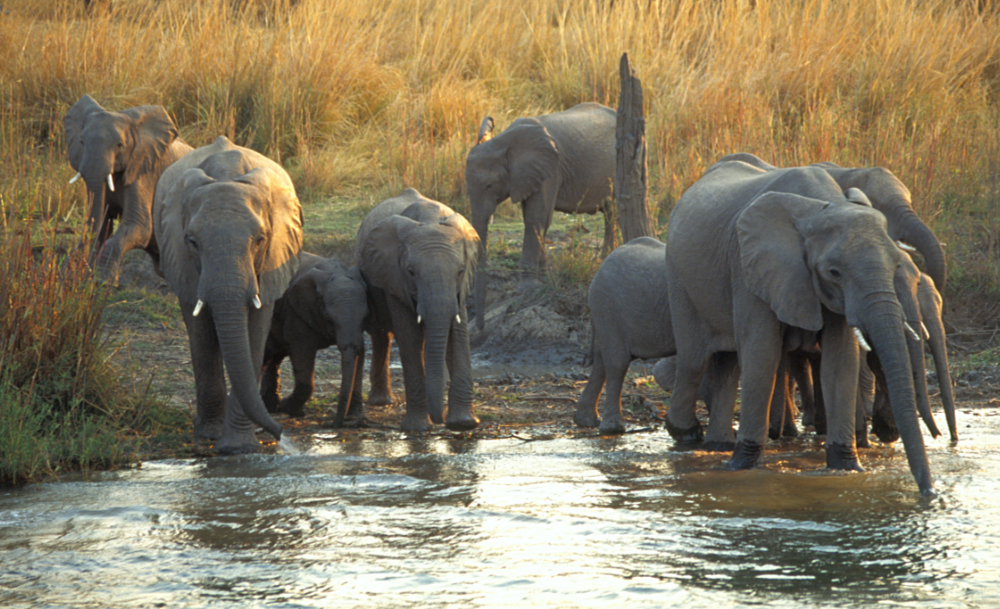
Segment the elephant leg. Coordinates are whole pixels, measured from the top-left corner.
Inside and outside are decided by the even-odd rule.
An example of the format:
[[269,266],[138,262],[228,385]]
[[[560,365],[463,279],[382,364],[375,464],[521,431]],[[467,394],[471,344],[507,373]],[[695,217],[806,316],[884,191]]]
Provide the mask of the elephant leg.
[[597,410],[597,404],[606,380],[603,356],[595,340],[591,372],[586,385],[576,404],[576,410],[574,416],[574,422],[578,427],[591,428],[599,427],[600,421]]
[[364,420],[364,403],[362,395],[362,387],[364,372],[365,352],[363,348],[357,354],[349,406],[345,417],[351,420]]
[[305,405],[312,395],[314,388],[315,350],[304,346],[292,346],[290,357],[294,378],[294,388],[292,394],[281,400],[280,411],[295,419],[305,416]]
[[604,402],[599,430],[601,434],[611,435],[616,434],[622,434],[627,430],[622,415],[621,399],[624,381],[629,367],[629,362],[626,358],[623,364],[621,357],[616,357],[609,361],[605,361],[604,366],[606,377],[606,386]]
[[277,413],[280,406],[280,365],[284,358],[284,354],[277,354],[268,350],[265,355],[263,366],[261,385],[261,397],[269,413]]
[[855,421],[856,433],[856,442],[858,447],[869,448],[871,445],[868,436],[868,418],[870,418],[874,399],[875,382],[873,373],[862,357],[859,373],[859,381],[856,402],[856,417]]
[[678,348],[674,386],[665,426],[673,439],[680,443],[697,443],[703,440],[703,432],[696,411],[701,380],[704,375],[708,362],[703,360],[690,357],[683,357]]
[[224,364],[213,321],[209,315],[192,317],[193,306],[181,302],[180,307],[188,334],[191,357],[195,380],[196,396],[196,413],[194,427],[195,438],[215,440],[222,437],[227,395]]
[[802,426],[813,426],[815,419],[815,407],[813,385],[810,361],[808,357],[802,356],[795,354],[790,357],[789,362],[789,370],[792,375],[799,393],[801,402],[802,422]]
[[[99,267],[113,269],[116,273],[125,253],[133,249],[146,247],[152,237],[152,221],[150,209],[139,201],[137,196],[129,192],[133,189],[145,188],[146,184],[138,183],[128,188],[123,203],[123,211],[117,229],[104,245],[99,262]],[[154,184],[147,194],[150,205],[153,197]]]
[[423,349],[424,345],[423,328],[416,323],[415,313],[410,312],[402,303],[391,303],[394,336],[399,352],[403,370],[406,405],[406,410],[401,426],[402,431],[425,431],[431,429],[432,425],[427,408],[427,403]]
[[783,356],[779,364],[775,380],[775,386],[772,395],[770,404],[768,437],[772,440],[776,440],[781,437],[781,433],[785,423],[785,416],[790,400],[789,377],[787,373],[787,367],[786,362],[787,356]]
[[[255,425],[246,415],[243,406],[237,398],[235,392],[231,391],[226,402],[225,419],[222,437],[215,443],[215,450],[220,454],[235,454],[257,452],[260,448],[260,443],[255,434]],[[256,382],[259,386],[266,340],[269,330],[274,307],[272,302],[257,309],[250,307],[247,314],[248,334],[251,362],[256,374]]]
[[855,421],[859,376],[859,348],[852,331],[843,316],[827,313],[824,308],[824,326],[821,342],[823,357],[821,381],[824,400],[827,405],[827,434],[826,439],[827,467],[834,469],[864,471],[857,458]]
[[372,352],[370,366],[370,388],[368,400],[368,405],[391,405],[395,399],[391,387],[389,367],[391,347],[393,334],[381,328],[375,328],[370,333],[372,344]]
[[822,363],[821,358],[812,358],[810,362],[811,376],[813,380],[813,385],[814,417],[813,422],[814,430],[817,435],[826,435],[827,431],[827,422],[826,407],[823,395],[821,379],[822,377]]
[[760,311],[767,304],[762,301],[755,311],[745,312],[737,322],[737,327],[746,328],[746,333],[737,335],[741,369],[742,403],[736,445],[729,466],[734,469],[748,469],[757,465],[762,454],[767,439],[769,413],[778,367],[783,354],[780,326],[777,320],[769,310]]
[[468,332],[468,320],[466,315],[464,319],[452,323],[446,355],[448,372],[450,376],[449,393],[449,401],[445,424],[448,429],[456,431],[466,431],[478,427],[480,421],[473,411],[473,388],[471,364],[471,351]]
[[709,411],[709,421],[702,448],[707,451],[725,452],[734,450],[736,440],[733,424],[735,406],[739,385],[740,369],[736,352],[718,352],[712,356],[705,378],[708,379],[710,389],[705,397],[707,407]]
[[522,204],[522,213],[525,225],[522,253],[519,265],[521,270],[520,290],[532,289],[539,284],[539,278],[545,271],[547,267],[547,258],[545,246],[545,240],[548,228],[551,224],[554,212],[555,193],[546,192],[553,187],[549,183],[555,180],[550,180],[543,184],[542,189],[529,196]]

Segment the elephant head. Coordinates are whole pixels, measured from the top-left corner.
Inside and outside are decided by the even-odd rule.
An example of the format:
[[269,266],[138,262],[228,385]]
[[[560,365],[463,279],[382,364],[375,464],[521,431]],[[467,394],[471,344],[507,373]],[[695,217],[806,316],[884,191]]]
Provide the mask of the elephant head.
[[[290,179],[275,163],[250,150],[234,147],[209,156],[196,167],[187,169],[174,181],[157,214],[157,232],[161,250],[161,267],[170,286],[193,319],[201,314],[211,316],[232,390],[248,418],[280,439],[282,428],[269,416],[258,392],[263,344],[274,303],[285,291],[297,269],[302,238],[301,208]],[[265,321],[258,313],[262,307],[267,313]],[[251,332],[251,323],[263,326]],[[192,337],[192,351],[197,337]]]
[[[466,183],[470,199],[472,224],[478,236],[481,248],[480,259],[485,265],[488,242],[488,227],[497,206],[508,198],[515,203],[520,203],[542,188],[542,184],[558,172],[560,157],[555,140],[543,124],[535,118],[519,118],[498,136],[492,137],[494,123],[492,118],[488,117],[482,122],[477,143],[468,153],[465,172]],[[478,327],[483,328],[485,299],[485,273],[480,273],[475,285],[475,307]]]
[[[768,192],[756,198],[739,216],[736,224],[746,288],[769,304],[779,320],[790,326],[820,333],[823,356],[823,393],[831,403],[839,396],[855,395],[857,386],[858,348],[854,341],[839,339],[834,329],[840,323],[828,313],[832,313],[854,328],[862,347],[875,350],[885,371],[890,402],[906,451],[911,470],[923,494],[933,493],[929,466],[917,418],[916,399],[903,315],[893,280],[902,254],[888,233],[886,217],[867,206],[845,201],[823,201],[788,193]],[[854,428],[827,431],[842,437],[854,437]],[[837,374],[826,372],[834,366],[840,366]],[[832,450],[828,444],[827,451],[829,464]]]
[[[423,200],[381,220],[363,238],[360,245],[361,269],[371,286],[384,290],[387,296],[404,306],[423,328],[427,403],[428,412],[432,422],[443,423],[446,364],[452,379],[452,388],[449,396],[452,409],[458,404],[471,404],[471,364],[469,360],[466,300],[479,252],[479,240],[474,229],[461,215],[436,202]],[[455,393],[458,386],[462,386],[461,395]]]
[[157,106],[141,106],[118,112],[108,112],[89,95],[85,95],[67,111],[64,121],[69,163],[78,172],[71,183],[82,177],[86,184],[91,205],[89,223],[90,229],[98,231],[98,248],[109,236],[110,220],[122,212],[125,189],[148,176],[151,181],[147,186],[151,201],[157,179],[167,163],[168,151],[178,136],[178,130],[163,107]]

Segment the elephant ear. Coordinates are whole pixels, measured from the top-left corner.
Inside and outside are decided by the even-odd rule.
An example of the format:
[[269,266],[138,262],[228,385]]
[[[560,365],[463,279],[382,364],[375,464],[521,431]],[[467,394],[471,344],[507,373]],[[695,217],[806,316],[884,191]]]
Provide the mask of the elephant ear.
[[768,192],[757,197],[737,218],[737,232],[740,248],[740,258],[747,288],[754,294],[767,302],[780,320],[789,325],[811,331],[819,331],[823,326],[821,302],[816,294],[811,273],[807,265],[804,239],[798,227],[799,220],[819,211],[829,204],[822,201],[787,193]]
[[536,119],[521,118],[514,122],[502,135],[512,142],[507,151],[507,163],[509,170],[509,194],[511,202],[520,203],[539,190],[544,182],[557,172],[559,160],[559,153],[555,142],[546,128]]
[[418,226],[418,222],[399,215],[393,215],[382,220],[367,234],[361,246],[359,266],[369,285],[385,290],[387,294],[408,305],[412,303],[407,287],[407,281],[401,263],[403,253],[402,249],[401,234]]
[[474,273],[477,266],[477,261],[480,249],[478,234],[465,217],[458,213],[455,213],[443,219],[439,222],[454,229],[463,241],[463,248],[465,264],[464,285],[460,287],[463,298],[472,289]]
[[267,167],[258,167],[239,177],[235,181],[252,185],[266,195],[264,208],[257,211],[266,219],[270,229],[270,239],[258,270],[258,284],[260,300],[265,304],[275,301],[285,292],[298,269],[299,255],[302,245],[302,232],[303,220],[301,206],[289,177],[283,171],[279,172]]
[[197,290],[199,273],[198,262],[185,243],[185,234],[191,218],[196,212],[192,195],[196,190],[215,181],[199,168],[193,168],[185,171],[181,178],[175,182],[160,206],[157,217],[157,238],[160,250],[160,267],[169,286],[181,302],[193,304],[198,300]]
[[177,128],[163,107],[147,105],[128,109],[121,113],[133,119],[134,148],[132,157],[127,165],[124,178],[126,185],[134,183],[140,176],[155,172],[159,162],[166,154],[170,146],[178,136]]
[[85,95],[71,107],[64,117],[64,126],[68,152],[68,158],[73,169],[79,171],[84,151],[84,146],[81,140],[82,134],[88,117],[95,112],[105,112],[104,108],[89,95]]

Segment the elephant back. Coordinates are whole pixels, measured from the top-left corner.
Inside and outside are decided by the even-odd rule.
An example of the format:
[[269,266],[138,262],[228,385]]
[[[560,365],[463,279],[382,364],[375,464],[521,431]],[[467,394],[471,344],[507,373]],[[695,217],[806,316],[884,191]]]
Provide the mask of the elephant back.
[[361,250],[364,240],[374,227],[383,220],[391,216],[400,214],[411,205],[418,202],[431,202],[431,200],[423,197],[416,189],[408,188],[398,195],[382,201],[367,214],[359,226],[356,239],[354,265],[359,265],[361,260]]

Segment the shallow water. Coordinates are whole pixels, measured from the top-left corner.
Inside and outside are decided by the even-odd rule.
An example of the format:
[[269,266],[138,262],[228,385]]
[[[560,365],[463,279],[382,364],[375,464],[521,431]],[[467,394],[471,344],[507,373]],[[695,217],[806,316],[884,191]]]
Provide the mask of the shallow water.
[[953,448],[941,440],[928,441],[939,498],[928,502],[919,497],[900,449],[882,448],[863,452],[867,473],[846,475],[821,472],[822,454],[816,441],[797,441],[770,448],[763,468],[744,472],[724,471],[722,455],[675,451],[666,433],[633,434],[618,438],[460,440],[437,437],[342,441],[334,435],[294,441],[301,453],[145,463],[139,470],[98,475],[93,481],[69,480],[0,493],[0,607],[397,607],[401,606],[732,607],[996,607],[1000,598],[1000,410],[960,414],[961,443]]

